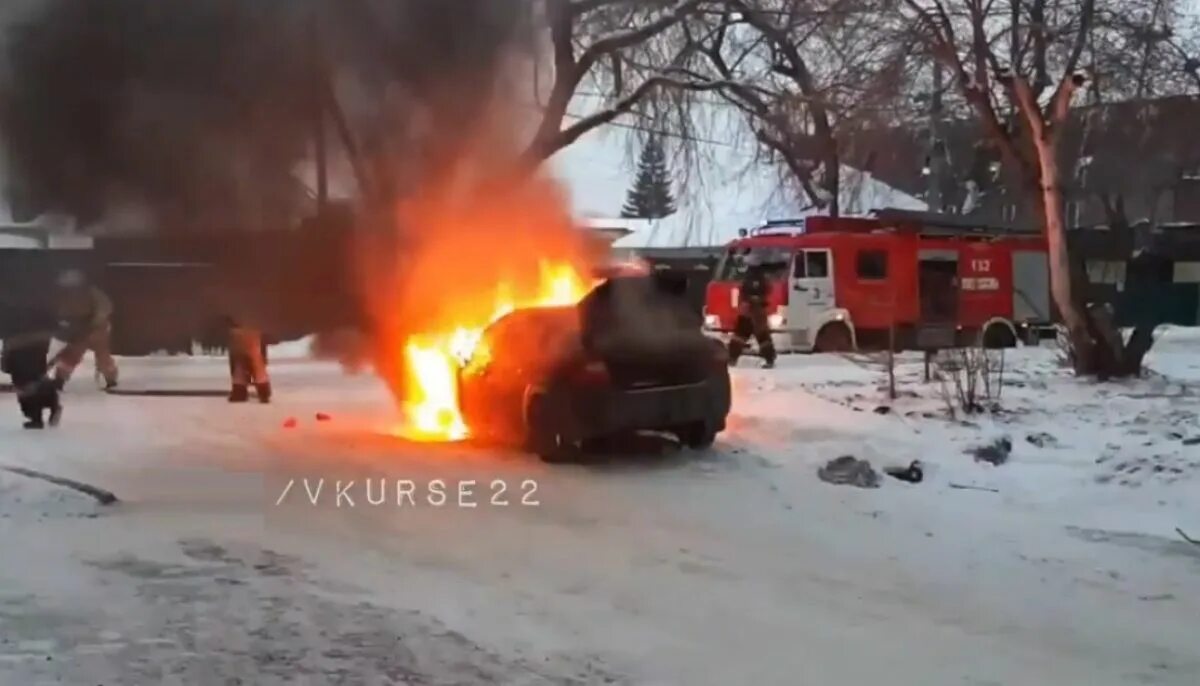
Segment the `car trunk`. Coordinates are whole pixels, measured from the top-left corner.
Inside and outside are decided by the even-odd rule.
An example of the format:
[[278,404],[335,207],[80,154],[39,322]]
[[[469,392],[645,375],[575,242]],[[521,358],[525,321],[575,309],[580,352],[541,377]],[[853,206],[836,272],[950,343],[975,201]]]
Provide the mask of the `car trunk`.
[[708,377],[721,351],[717,343],[703,335],[699,318],[687,302],[686,283],[678,284],[669,274],[650,277],[612,279],[596,289],[580,304],[583,347],[589,357],[604,362],[614,385],[625,388],[673,385],[699,382]]

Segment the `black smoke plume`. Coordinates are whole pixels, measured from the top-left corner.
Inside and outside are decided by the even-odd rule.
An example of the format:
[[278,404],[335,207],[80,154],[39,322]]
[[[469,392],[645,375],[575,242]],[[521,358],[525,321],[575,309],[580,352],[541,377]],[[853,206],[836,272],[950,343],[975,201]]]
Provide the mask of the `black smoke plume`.
[[[326,72],[334,81],[361,150],[376,177],[394,195],[404,195],[420,184],[414,179],[455,158],[488,114],[473,103],[494,90],[503,55],[529,43],[528,0],[30,0],[20,12],[10,12],[0,42],[4,65],[0,94],[0,148],[5,156],[6,192],[18,220],[53,211],[73,215],[83,224],[119,224],[137,216],[152,228],[175,231],[282,227],[311,209],[310,191],[297,180],[296,169],[311,156],[317,80]],[[338,146],[337,136],[330,133],[330,148]]]

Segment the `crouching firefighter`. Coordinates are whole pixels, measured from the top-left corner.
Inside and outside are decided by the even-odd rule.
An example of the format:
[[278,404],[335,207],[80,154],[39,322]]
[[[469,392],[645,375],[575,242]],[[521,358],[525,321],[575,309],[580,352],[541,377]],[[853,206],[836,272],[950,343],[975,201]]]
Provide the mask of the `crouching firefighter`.
[[84,356],[89,350],[93,352],[98,375],[103,378],[105,390],[110,390],[118,384],[118,369],[111,352],[111,321],[113,306],[108,296],[98,288],[88,283],[81,271],[69,270],[60,275],[58,281],[57,308],[60,330],[59,336],[67,344],[57,356],[55,364],[54,377],[60,389],[65,385]]
[[226,317],[225,321],[228,333],[228,349],[232,387],[228,400],[235,403],[247,402],[249,398],[249,386],[254,385],[258,400],[262,403],[269,403],[272,395],[271,384],[267,370],[266,346],[261,331],[244,325],[232,317]]
[[740,285],[738,303],[738,314],[732,338],[729,343],[729,365],[734,366],[747,347],[751,335],[756,340],[759,353],[764,360],[764,368],[771,368],[775,365],[776,354],[768,322],[767,303],[769,281],[766,267],[760,261],[752,259]]
[[10,376],[17,396],[20,409],[26,419],[24,429],[43,429],[48,421],[50,426],[58,426],[62,411],[58,384],[49,376],[50,365],[48,359],[51,340],[55,335],[55,319],[48,309],[44,315],[40,312],[32,312],[20,322],[19,332],[4,337],[0,349],[0,371]]

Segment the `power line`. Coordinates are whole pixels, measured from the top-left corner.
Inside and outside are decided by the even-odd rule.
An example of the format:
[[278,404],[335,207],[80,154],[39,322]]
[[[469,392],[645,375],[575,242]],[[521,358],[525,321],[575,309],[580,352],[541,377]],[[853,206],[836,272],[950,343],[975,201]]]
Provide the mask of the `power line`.
[[[734,148],[738,147],[728,142],[686,135],[664,130],[655,129],[640,125],[613,121],[602,125],[652,134],[664,137],[677,139],[692,142],[709,144]],[[564,117],[576,120],[582,120],[588,118],[583,116],[568,113]]]

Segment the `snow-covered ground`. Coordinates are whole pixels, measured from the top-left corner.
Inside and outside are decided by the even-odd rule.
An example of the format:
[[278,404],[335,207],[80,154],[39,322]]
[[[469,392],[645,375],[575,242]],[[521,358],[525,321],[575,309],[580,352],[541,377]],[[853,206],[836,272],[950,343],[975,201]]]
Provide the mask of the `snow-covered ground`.
[[[0,684],[914,684],[1200,684],[1199,549],[1181,540],[1175,526],[1200,536],[1200,438],[1200,334],[1171,329],[1151,356],[1155,375],[1143,381],[1100,386],[1073,380],[1055,366],[1052,348],[1009,351],[999,413],[948,421],[936,385],[920,382],[920,360],[904,356],[898,369],[901,399],[889,404],[878,389],[884,375],[870,358],[787,356],[776,370],[735,369],[735,411],[714,451],[615,456],[590,465],[551,467],[525,456],[459,446],[416,446],[391,436],[392,404],[380,384],[292,354],[272,357],[279,397],[273,405],[230,406],[218,398],[107,397],[93,388],[85,370],[71,383],[63,426],[44,433],[22,432],[12,396],[0,396],[0,461],[79,479],[113,490],[124,502],[105,509],[70,491],[0,471]],[[149,358],[123,361],[123,382],[128,388],[222,389],[227,364],[221,359]],[[842,454],[868,459],[878,468],[921,459],[927,479],[913,485],[886,476],[877,490],[825,484],[816,468]],[[1012,456],[998,467],[963,452],[1003,436],[1012,440]],[[445,482],[446,505],[430,505],[437,479]],[[463,501],[455,488],[477,481]],[[414,494],[396,505],[399,487]]]

